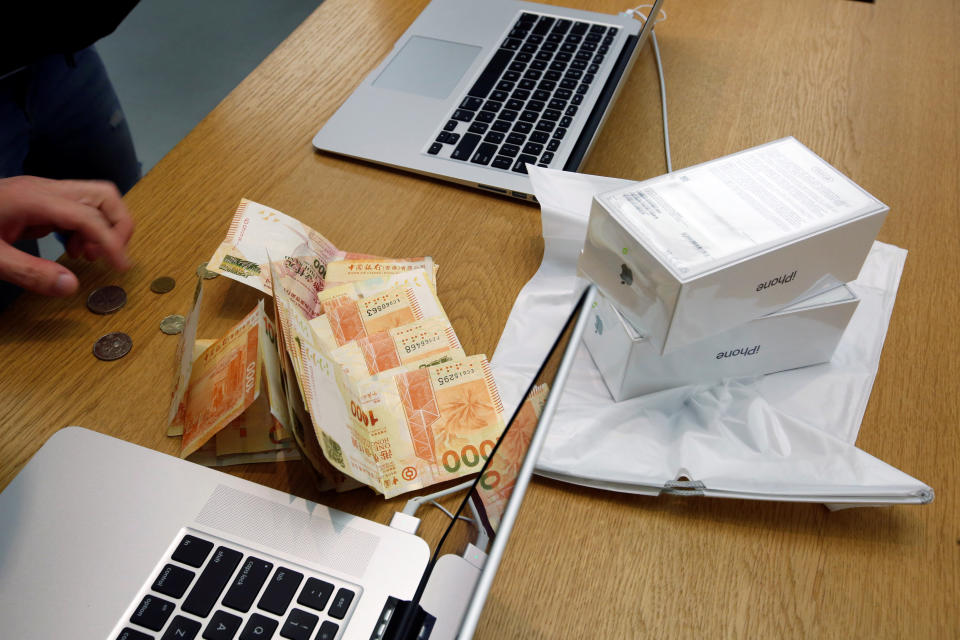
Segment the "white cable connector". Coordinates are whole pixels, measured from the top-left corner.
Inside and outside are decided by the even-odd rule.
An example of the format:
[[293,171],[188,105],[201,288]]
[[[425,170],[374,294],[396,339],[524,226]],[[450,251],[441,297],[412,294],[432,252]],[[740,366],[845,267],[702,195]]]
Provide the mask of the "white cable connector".
[[392,517],[390,525],[393,528],[403,531],[412,535],[416,535],[421,521],[418,517],[401,512],[395,512]]
[[402,510],[403,514],[414,515],[423,504],[434,500],[441,497],[469,489],[473,485],[471,480],[455,486],[430,494],[413,498],[408,501]]

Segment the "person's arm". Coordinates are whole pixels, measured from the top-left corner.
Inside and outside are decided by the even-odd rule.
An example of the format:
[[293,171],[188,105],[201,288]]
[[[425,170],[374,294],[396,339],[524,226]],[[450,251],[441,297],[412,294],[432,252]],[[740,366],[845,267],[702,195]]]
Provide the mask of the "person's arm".
[[65,296],[73,294],[78,288],[77,277],[63,265],[24,253],[11,245],[22,237],[41,237],[52,231],[71,232],[66,248],[69,255],[75,258],[82,256],[91,261],[103,257],[114,269],[126,270],[130,265],[125,248],[133,232],[134,223],[115,186],[108,182],[93,181],[53,180],[29,176],[0,179],[0,278],[24,288],[44,295]]

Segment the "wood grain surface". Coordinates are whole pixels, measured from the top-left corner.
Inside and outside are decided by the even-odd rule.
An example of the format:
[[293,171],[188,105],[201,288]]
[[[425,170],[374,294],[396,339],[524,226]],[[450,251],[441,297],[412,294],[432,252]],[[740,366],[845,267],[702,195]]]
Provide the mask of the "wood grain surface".
[[[958,453],[958,242],[960,238],[960,54],[960,11],[952,0],[855,2],[844,0],[667,0],[668,20],[657,27],[666,77],[674,167],[684,167],[791,134],[891,207],[879,239],[908,249],[909,253],[880,366],[857,446],[933,486],[937,497],[931,505],[828,512],[823,506],[673,497],[638,497],[588,490],[537,479],[530,488],[483,616],[476,638],[698,638],[731,637],[954,638],[960,636],[960,531]],[[537,208],[404,173],[313,152],[311,137],[421,11],[424,1],[328,0],[126,196],[138,225],[131,247],[135,268],[120,276],[98,264],[64,261],[80,275],[81,294],[62,301],[26,295],[1,315],[0,356],[4,368],[0,410],[0,488],[6,485],[45,440],[63,425],[78,424],[172,454],[179,444],[163,434],[173,380],[176,339],[158,331],[162,317],[189,309],[196,266],[210,258],[242,196],[267,204],[309,223],[342,248],[384,255],[433,255],[440,266],[439,294],[468,353],[492,353],[518,290],[536,272],[543,250]],[[583,172],[640,179],[665,172],[655,67],[649,45],[642,52]],[[364,490],[335,496],[318,493],[303,463],[229,467],[229,472],[385,523],[396,507]],[[255,291],[221,277],[208,283],[199,337],[217,337],[258,300]],[[85,294],[106,283],[126,287],[129,303],[117,314],[96,317],[84,308]],[[134,350],[123,360],[102,363],[90,353],[97,337],[121,330],[133,336]],[[177,279],[177,289],[163,296],[149,292],[149,281],[163,274]],[[615,1],[569,3],[612,13],[627,8]],[[442,514],[424,512],[428,538],[445,523]]]

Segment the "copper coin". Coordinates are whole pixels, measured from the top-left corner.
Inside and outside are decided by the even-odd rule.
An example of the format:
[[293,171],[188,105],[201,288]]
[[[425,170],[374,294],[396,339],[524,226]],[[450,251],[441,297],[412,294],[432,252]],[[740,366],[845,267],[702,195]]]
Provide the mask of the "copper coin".
[[111,361],[119,359],[127,355],[132,348],[132,340],[130,336],[121,332],[114,332],[102,336],[95,344],[93,348],[93,352],[96,357],[102,360]]
[[119,286],[112,285],[95,289],[88,297],[87,302],[87,306],[90,311],[101,315],[113,313],[123,307],[126,302],[127,298],[125,290]]
[[220,275],[217,272],[207,269],[208,262],[204,262],[197,268],[196,272],[198,276],[204,279],[212,279],[217,277]]
[[151,282],[150,288],[154,293],[163,294],[169,292],[174,289],[176,283],[173,278],[164,276],[157,278]]
[[168,335],[175,335],[182,332],[185,324],[185,318],[183,315],[176,314],[165,317],[160,324],[160,328],[162,332]]

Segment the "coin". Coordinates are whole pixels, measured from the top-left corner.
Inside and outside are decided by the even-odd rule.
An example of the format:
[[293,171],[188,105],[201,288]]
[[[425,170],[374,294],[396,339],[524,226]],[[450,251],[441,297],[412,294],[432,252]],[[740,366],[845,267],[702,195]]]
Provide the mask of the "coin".
[[159,277],[152,281],[150,288],[154,293],[162,294],[171,291],[175,286],[175,279],[165,276],[163,277]]
[[95,344],[93,348],[93,352],[96,357],[105,361],[111,361],[119,359],[123,357],[129,353],[132,347],[132,340],[130,336],[121,332],[114,332],[102,336]]
[[101,315],[113,313],[123,307],[127,298],[125,290],[118,286],[110,285],[94,290],[88,297],[87,302],[87,306],[90,311]]
[[165,317],[160,324],[160,328],[162,332],[168,335],[175,335],[182,332],[185,324],[185,319],[184,315],[175,314]]
[[208,262],[204,262],[197,268],[196,272],[198,276],[204,279],[212,279],[218,277],[219,273],[207,269]]

